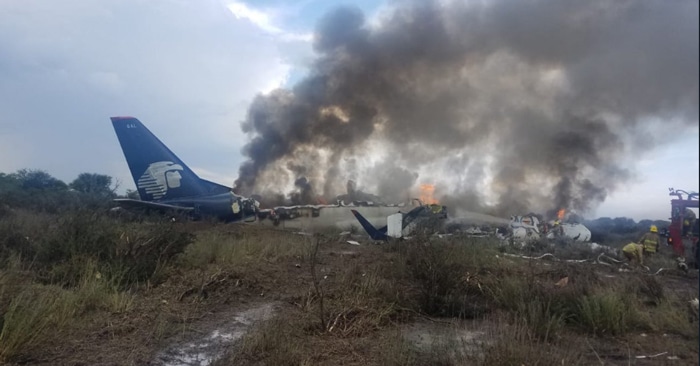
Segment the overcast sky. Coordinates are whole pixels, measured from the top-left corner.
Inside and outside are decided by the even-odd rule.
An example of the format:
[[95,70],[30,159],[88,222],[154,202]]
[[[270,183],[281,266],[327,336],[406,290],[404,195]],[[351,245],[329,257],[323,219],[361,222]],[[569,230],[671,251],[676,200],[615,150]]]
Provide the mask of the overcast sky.
[[[227,185],[234,183],[242,158],[240,151],[246,140],[239,125],[256,93],[264,93],[281,86],[290,86],[302,77],[314,55],[311,42],[316,21],[328,10],[341,2],[325,0],[278,1],[232,2],[213,0],[61,0],[2,0],[0,7],[0,172],[9,173],[22,168],[41,169],[68,183],[83,171],[112,175],[120,182],[121,191],[135,187],[109,120],[110,116],[128,115],[137,117],[202,177]],[[659,145],[658,152],[628,162],[638,173],[633,183],[610,195],[596,212],[597,216],[667,219],[670,212],[668,187],[697,191],[699,184],[699,132],[697,127],[681,133],[672,130],[658,131],[655,138],[671,142]],[[384,3],[366,0],[352,2],[362,8],[370,19],[382,11]]]

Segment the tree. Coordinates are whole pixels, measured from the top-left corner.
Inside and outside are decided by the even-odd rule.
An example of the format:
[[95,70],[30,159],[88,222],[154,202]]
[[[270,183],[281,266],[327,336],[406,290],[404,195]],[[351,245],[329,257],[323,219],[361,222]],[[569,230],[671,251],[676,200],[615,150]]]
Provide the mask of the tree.
[[112,187],[112,177],[106,175],[91,173],[81,173],[76,179],[71,182],[69,186],[76,191],[83,193],[101,197],[105,197],[112,198],[116,196]]
[[37,170],[21,169],[12,175],[19,181],[23,189],[46,189],[63,190],[67,189],[67,185],[62,181],[52,176],[48,173],[42,170]]
[[62,181],[52,176],[45,171],[39,170],[21,169],[14,173],[0,177],[0,201],[10,207],[17,207],[48,212],[58,212],[71,205],[74,200],[73,194],[67,188],[68,186]]
[[644,219],[637,223],[637,230],[639,230],[648,231],[650,227],[653,223],[653,221],[648,219]]
[[8,212],[9,207],[14,204],[14,201],[18,194],[21,189],[21,183],[11,174],[0,173],[0,215],[1,217],[3,212]]
[[625,217],[617,217],[613,219],[614,226],[612,232],[623,234],[628,233],[634,233],[637,229],[635,221],[633,219]]
[[11,174],[0,173],[0,194],[6,193],[10,192],[15,191],[21,188],[21,184],[15,176]]

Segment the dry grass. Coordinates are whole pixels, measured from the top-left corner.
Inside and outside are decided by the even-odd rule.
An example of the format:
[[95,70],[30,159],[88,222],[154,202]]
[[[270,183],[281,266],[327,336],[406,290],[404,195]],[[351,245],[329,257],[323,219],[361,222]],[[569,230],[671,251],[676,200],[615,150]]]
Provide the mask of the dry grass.
[[411,292],[415,293],[415,305],[411,304],[416,310],[429,315],[468,318],[473,318],[481,315],[486,311],[479,301],[485,291],[484,278],[489,277],[492,271],[500,271],[500,266],[496,255],[497,251],[491,242],[460,238],[443,241],[435,241],[428,238],[423,238],[405,244],[397,249],[399,260],[392,270],[396,271],[389,277],[404,279]]
[[236,364],[293,366],[302,364],[308,355],[305,351],[309,349],[305,344],[305,322],[276,317],[256,325],[254,330],[245,336],[237,349],[217,364],[224,365]]
[[129,311],[133,301],[133,296],[125,292],[121,292],[116,285],[105,278],[96,270],[96,265],[93,261],[84,265],[84,271],[77,286],[70,288],[64,288],[54,285],[30,284],[17,293],[7,295],[12,299],[4,313],[0,335],[0,359],[6,360],[16,358],[31,351],[47,339],[60,336],[67,324],[87,312],[104,311],[111,313],[120,313]]
[[[0,312],[3,316],[0,334],[0,360],[18,360],[28,358],[38,346],[49,340],[60,340],[75,320],[96,312],[115,314],[130,312],[134,298],[128,289],[137,281],[151,276],[188,238],[177,233],[163,233],[158,225],[121,224],[101,215],[84,211],[68,212],[61,217],[19,211],[4,219],[0,227],[0,297]],[[43,229],[37,230],[37,223]]]
[[[347,247],[323,235],[317,258],[312,257],[313,239],[283,231],[233,226],[210,225],[197,231],[194,240],[187,225],[177,226],[178,234],[163,234],[164,223],[116,223],[105,218],[88,216],[62,220],[41,216],[49,225],[44,238],[36,234],[27,240],[26,231],[34,226],[23,217],[0,225],[0,310],[4,317],[0,334],[0,359],[12,361],[24,361],[47,340],[58,341],[67,334],[66,326],[96,313],[118,315],[109,319],[136,317],[139,309],[161,309],[157,306],[137,308],[135,304],[174,302],[172,313],[163,312],[144,318],[145,335],[159,344],[170,341],[186,321],[172,318],[199,305],[203,314],[211,304],[230,306],[266,295],[290,306],[279,316],[259,324],[237,344],[219,364],[288,365],[317,364],[446,365],[580,364],[595,361],[584,339],[621,339],[637,332],[668,333],[689,344],[698,340],[697,325],[689,323],[686,309],[689,293],[668,288],[668,278],[618,272],[602,266],[548,262],[499,257],[498,244],[490,240],[459,238],[440,240],[424,237],[374,246]],[[460,320],[483,324],[485,335],[477,341],[467,341],[449,334],[427,348],[419,348],[407,341],[399,329],[402,325],[427,316],[437,322]],[[193,302],[179,296],[191,286],[210,291]],[[65,240],[56,252],[47,250],[47,244]],[[113,224],[100,234],[81,226],[92,223],[97,231]],[[314,270],[319,290],[314,290],[310,270]],[[551,249],[544,242],[527,250]],[[569,256],[586,256],[566,247]],[[566,277],[567,285],[554,285]],[[336,254],[351,250],[358,255]],[[659,257],[657,265],[669,264]],[[28,242],[28,250],[18,250]]]
[[42,343],[52,329],[63,327],[76,314],[76,297],[72,294],[54,286],[44,286],[39,285],[29,287],[15,296],[4,314],[2,328],[0,335],[0,359],[8,360],[33,349]]
[[242,232],[210,231],[200,232],[194,242],[187,247],[179,259],[179,263],[190,268],[203,268],[210,264],[225,265],[236,265],[259,261],[276,262],[280,259],[294,257],[303,260],[308,253],[311,242],[309,238],[301,235],[293,235],[288,232],[276,230],[257,230],[252,232]]
[[526,365],[575,365],[584,364],[584,351],[579,343],[572,343],[566,340],[556,342],[546,341],[534,334],[528,321],[524,319],[518,320],[514,322],[496,318],[494,327],[487,331],[488,344],[483,347],[482,352],[483,357],[479,357],[478,364],[487,366]]
[[675,334],[691,340],[699,340],[699,331],[697,322],[692,320],[690,308],[687,301],[676,298],[665,300],[654,308],[650,310],[646,319],[651,330],[657,332]]
[[327,323],[325,329],[326,333],[342,337],[355,337],[367,335],[380,329],[390,324],[401,317],[401,310],[398,304],[397,289],[393,284],[380,276],[377,269],[370,268],[365,271],[358,267],[353,266],[340,273],[335,284],[329,284],[329,291],[325,305]]
[[420,364],[421,353],[411,342],[407,341],[399,329],[394,329],[383,336],[382,351],[379,355],[379,364],[389,366],[411,366]]

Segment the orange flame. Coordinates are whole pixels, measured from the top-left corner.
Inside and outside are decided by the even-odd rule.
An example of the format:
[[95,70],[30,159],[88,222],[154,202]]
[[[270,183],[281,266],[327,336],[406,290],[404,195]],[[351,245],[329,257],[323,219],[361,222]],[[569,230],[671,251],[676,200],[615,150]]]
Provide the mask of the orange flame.
[[432,184],[421,184],[420,187],[420,199],[423,204],[436,204],[439,202],[434,197],[435,186]]
[[562,220],[564,218],[566,211],[566,210],[562,208],[563,209],[561,209],[557,212],[557,216],[558,220]]

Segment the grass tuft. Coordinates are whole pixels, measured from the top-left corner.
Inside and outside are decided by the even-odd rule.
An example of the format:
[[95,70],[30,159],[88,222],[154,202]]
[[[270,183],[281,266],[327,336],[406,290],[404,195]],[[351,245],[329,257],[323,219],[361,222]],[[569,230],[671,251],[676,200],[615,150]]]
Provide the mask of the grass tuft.
[[542,340],[532,332],[531,327],[524,321],[508,322],[501,320],[495,319],[495,326],[489,330],[487,336],[489,340],[482,348],[481,356],[477,359],[475,363],[488,366],[533,365],[574,365],[583,364],[583,351],[578,344],[573,344],[564,341],[548,342]]
[[76,298],[74,294],[53,286],[34,285],[26,289],[13,299],[3,317],[2,331],[0,331],[0,358],[4,361],[10,360],[42,344],[50,329],[64,326],[68,320],[72,319],[76,312]]
[[[120,291],[115,281],[105,277],[97,269],[96,261],[87,261],[82,264],[82,272],[77,285],[71,288],[63,288],[56,285],[30,284],[18,293],[10,295],[12,299],[4,312],[0,334],[0,359],[7,360],[29,355],[33,349],[49,338],[60,336],[60,330],[65,328],[71,320],[78,318],[85,313],[102,310],[114,313],[126,312],[131,309],[133,298],[131,294]],[[3,284],[3,291],[7,288]]]
[[215,363],[215,365],[245,364],[250,365],[264,365],[295,366],[303,363],[305,346],[304,342],[303,321],[293,321],[278,317],[256,324],[253,330],[244,336],[237,346],[227,355]]
[[624,333],[629,329],[636,314],[635,308],[629,299],[616,293],[604,293],[584,297],[580,299],[576,317],[580,326],[585,330],[592,334],[599,336],[610,335],[619,335]]

